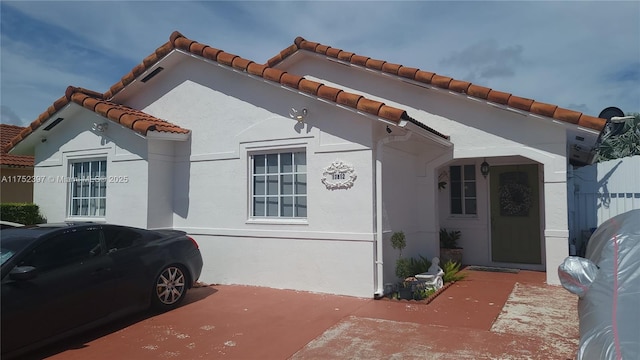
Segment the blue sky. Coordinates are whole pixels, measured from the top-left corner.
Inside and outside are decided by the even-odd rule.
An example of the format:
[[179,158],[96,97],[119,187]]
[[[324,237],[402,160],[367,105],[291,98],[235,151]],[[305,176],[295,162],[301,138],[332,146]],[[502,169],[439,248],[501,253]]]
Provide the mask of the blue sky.
[[296,36],[363,55],[429,71],[597,116],[601,110],[609,106],[619,107],[625,112],[640,112],[640,1],[614,2],[550,1],[530,2],[392,1],[306,2],[238,1],[234,2],[214,1],[194,2],[156,1],[0,1],[0,122],[26,126],[48,108],[71,85],[104,92],[169,38],[172,31],[177,30],[189,38],[262,63],[293,43]]

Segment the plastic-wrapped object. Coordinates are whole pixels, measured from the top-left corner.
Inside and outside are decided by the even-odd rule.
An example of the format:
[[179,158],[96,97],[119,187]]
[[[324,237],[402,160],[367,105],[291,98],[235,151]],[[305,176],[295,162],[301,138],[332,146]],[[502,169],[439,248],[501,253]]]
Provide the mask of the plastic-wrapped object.
[[561,283],[566,289],[580,296],[578,307],[580,326],[580,342],[577,359],[640,359],[640,210],[633,210],[607,220],[595,231],[588,242],[585,258],[570,256],[558,268]]

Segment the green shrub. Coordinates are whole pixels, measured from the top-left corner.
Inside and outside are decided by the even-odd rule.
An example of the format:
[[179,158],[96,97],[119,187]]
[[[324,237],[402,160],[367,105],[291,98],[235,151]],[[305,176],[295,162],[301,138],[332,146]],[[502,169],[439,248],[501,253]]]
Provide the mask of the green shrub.
[[407,278],[416,274],[412,272],[411,265],[411,260],[409,259],[404,258],[400,258],[396,260],[396,265],[395,272],[397,277],[403,280]]
[[409,266],[411,271],[411,276],[422,273],[427,272],[431,266],[431,262],[426,258],[419,254],[419,258],[412,258],[411,257]]
[[0,205],[0,219],[6,221],[20,223],[26,225],[45,223],[46,219],[40,213],[38,205],[31,203],[5,203]]
[[447,283],[448,282],[452,282],[462,280],[466,278],[466,274],[460,272],[460,263],[454,262],[450,260],[442,266],[444,273],[443,278],[443,282]]

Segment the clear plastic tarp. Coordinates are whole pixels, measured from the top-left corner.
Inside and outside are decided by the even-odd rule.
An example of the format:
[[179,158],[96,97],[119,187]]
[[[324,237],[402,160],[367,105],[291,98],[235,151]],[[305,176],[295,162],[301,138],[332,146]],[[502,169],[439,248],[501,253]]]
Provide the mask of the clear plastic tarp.
[[580,343],[576,359],[640,359],[640,210],[633,210],[607,220],[595,231],[588,242],[585,258],[570,256],[559,266],[558,271],[561,283],[569,291],[579,296],[578,309],[580,325]]

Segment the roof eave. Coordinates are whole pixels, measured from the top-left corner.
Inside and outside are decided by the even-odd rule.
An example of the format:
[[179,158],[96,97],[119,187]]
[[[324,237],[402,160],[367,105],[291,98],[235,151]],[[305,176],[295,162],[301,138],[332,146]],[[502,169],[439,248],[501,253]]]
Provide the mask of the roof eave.
[[186,141],[190,138],[191,132],[185,133],[181,133],[163,132],[151,130],[146,133],[147,139],[164,140],[175,141]]

